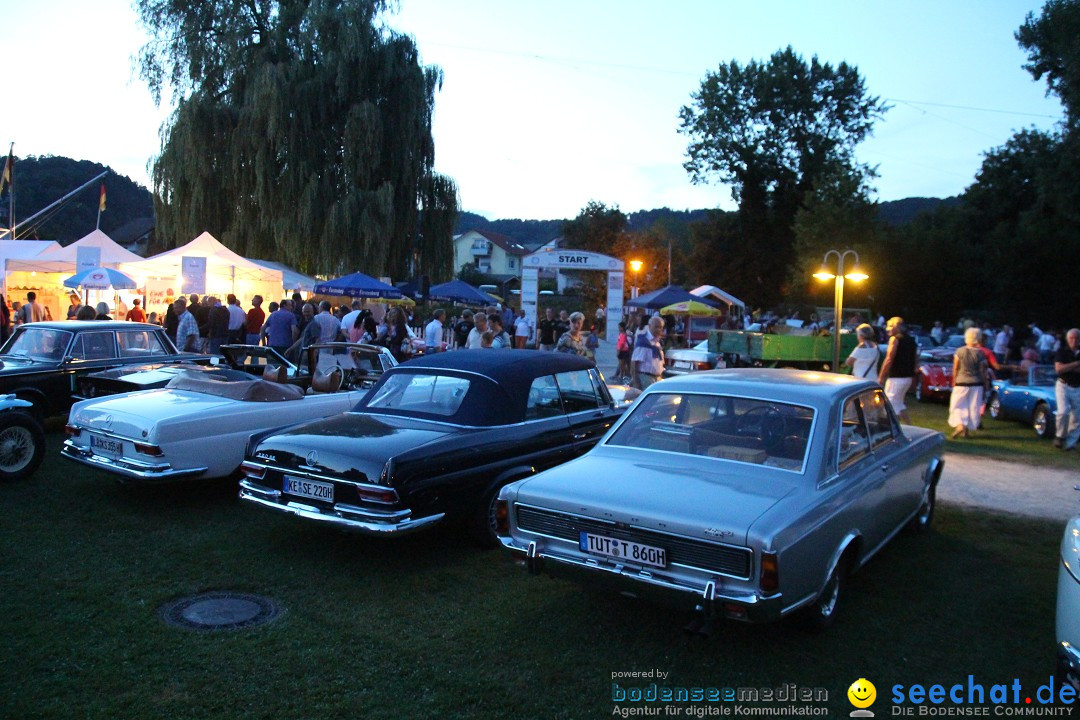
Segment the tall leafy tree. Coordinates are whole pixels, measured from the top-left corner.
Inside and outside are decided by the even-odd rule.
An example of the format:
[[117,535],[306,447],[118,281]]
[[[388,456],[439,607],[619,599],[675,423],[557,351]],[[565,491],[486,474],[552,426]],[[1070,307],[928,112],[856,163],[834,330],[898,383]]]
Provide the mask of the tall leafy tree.
[[413,39],[385,28],[379,21],[387,0],[209,0],[195,4],[181,0],[136,0],[140,17],[152,38],[140,53],[141,72],[158,99],[166,89],[179,100],[162,133],[162,147],[153,169],[160,234],[176,245],[209,228],[238,253],[276,258],[310,272],[338,273],[362,268],[370,274],[400,276],[415,268],[441,278],[452,274],[451,234],[458,203],[454,181],[434,174],[431,117],[441,71],[421,65]]
[[746,300],[770,304],[778,301],[794,260],[794,220],[805,199],[822,177],[846,174],[868,179],[874,175],[872,169],[855,161],[854,147],[870,133],[873,124],[888,108],[876,97],[870,96],[856,68],[843,62],[836,66],[820,62],[815,55],[808,63],[790,47],[773,54],[766,62],[753,61],[744,66],[734,60],[705,75],[699,90],[692,95],[693,102],[680,110],[680,132],[689,137],[685,167],[694,183],[718,180],[731,186],[733,198],[739,203],[739,229],[744,242],[727,248],[725,252],[745,251],[761,257],[741,259],[741,263],[755,266],[755,276],[760,278],[760,294]]
[[1028,52],[1028,63],[1024,66],[1037,81],[1046,78],[1048,94],[1056,94],[1063,101],[1069,126],[1075,129],[1080,121],[1080,39],[1080,0],[1047,0],[1038,19],[1033,13],[1029,13],[1024,24],[1016,31],[1016,38],[1021,48]]

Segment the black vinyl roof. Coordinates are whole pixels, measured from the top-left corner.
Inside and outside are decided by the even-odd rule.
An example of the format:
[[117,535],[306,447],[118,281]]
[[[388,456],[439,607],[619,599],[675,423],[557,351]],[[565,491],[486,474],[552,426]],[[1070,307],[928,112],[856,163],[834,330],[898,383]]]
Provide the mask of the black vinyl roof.
[[[595,367],[595,363],[587,358],[572,354],[532,350],[481,349],[450,351],[421,356],[403,363],[385,373],[379,383],[367,397],[371,397],[389,378],[403,373],[442,374],[468,378],[472,381],[468,392],[457,412],[451,417],[432,417],[440,420],[472,426],[489,426],[515,423],[523,420],[531,384],[536,378],[575,370],[585,370]],[[367,412],[364,399],[356,409]],[[370,412],[384,412],[379,408]]]

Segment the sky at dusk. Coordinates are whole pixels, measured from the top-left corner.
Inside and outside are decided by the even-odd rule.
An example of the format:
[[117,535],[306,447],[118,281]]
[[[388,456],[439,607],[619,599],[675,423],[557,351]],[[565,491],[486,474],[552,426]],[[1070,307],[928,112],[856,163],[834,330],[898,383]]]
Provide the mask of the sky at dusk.
[[[957,195],[973,182],[984,152],[1005,143],[1014,131],[1025,127],[1052,128],[1061,116],[1061,105],[1021,67],[1026,59],[1012,36],[1029,12],[1039,13],[1042,3],[1026,0],[863,2],[773,2],[593,0],[526,2],[486,0],[401,0],[399,11],[385,18],[390,27],[415,37],[425,64],[439,66],[445,74],[433,117],[437,170],[456,179],[463,209],[494,218],[570,218],[593,199],[629,212],[646,209],[734,208],[730,189],[719,184],[693,185],[683,167],[688,138],[678,133],[678,115],[707,72],[733,59],[743,64],[791,45],[797,53],[835,64],[845,61],[858,67],[869,91],[893,106],[858,150],[858,160],[878,167],[877,199]],[[127,0],[41,0],[35,3],[2,0],[11,62],[6,94],[17,109],[4,115],[0,140],[15,143],[16,156],[55,155],[95,161],[148,186],[148,164],[159,149],[159,128],[170,108],[156,107],[132,66],[145,37]]]

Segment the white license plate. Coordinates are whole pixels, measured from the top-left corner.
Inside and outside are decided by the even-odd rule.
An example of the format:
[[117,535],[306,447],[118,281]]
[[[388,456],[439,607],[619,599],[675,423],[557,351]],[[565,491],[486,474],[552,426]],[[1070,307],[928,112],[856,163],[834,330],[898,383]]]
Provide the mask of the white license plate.
[[283,482],[283,491],[288,494],[329,502],[334,502],[334,488],[333,484],[289,476],[285,476]]
[[674,363],[674,367],[682,369],[691,369],[693,364],[689,361],[680,361],[676,360]]
[[94,434],[90,434],[90,447],[93,452],[101,455],[113,458],[117,458],[122,456],[124,451],[124,444],[122,440],[107,437]]
[[593,534],[582,531],[579,536],[579,547],[584,552],[595,554],[627,561],[632,563],[661,568],[666,567],[666,553],[664,549],[633,542]]

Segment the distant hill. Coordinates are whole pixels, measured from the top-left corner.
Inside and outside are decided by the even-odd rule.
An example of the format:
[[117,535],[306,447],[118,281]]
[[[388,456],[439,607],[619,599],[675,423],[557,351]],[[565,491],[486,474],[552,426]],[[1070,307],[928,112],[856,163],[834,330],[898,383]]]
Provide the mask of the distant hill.
[[[459,216],[455,235],[471,230],[491,230],[508,236],[531,248],[538,247],[561,235],[564,223],[569,220],[538,220],[504,219],[490,220],[479,214],[463,211]],[[686,228],[691,224],[703,220],[710,210],[706,209],[678,211],[665,208],[633,212],[627,215],[631,231],[642,231],[660,225],[676,237],[687,236]],[[940,206],[954,206],[962,202],[960,197],[943,198],[910,198],[879,203],[879,218],[891,227],[909,223],[922,213],[931,211]]]
[[894,227],[909,223],[922,213],[932,211],[940,207],[951,207],[961,204],[961,199],[958,195],[944,199],[934,198],[907,198],[899,200],[879,203],[879,218],[887,224]]
[[[97,163],[53,156],[15,158],[15,213],[17,222],[30,217],[108,168]],[[61,207],[36,220],[33,228],[27,233],[24,228],[19,230],[19,236],[31,239],[55,240],[66,246],[95,230],[100,196],[100,181],[83,190]],[[136,220],[151,221],[154,215],[151,192],[127,177],[111,172],[102,179],[106,189],[106,211],[102,213],[100,229],[108,235]],[[8,227],[9,205],[6,189],[0,201],[0,225]]]

